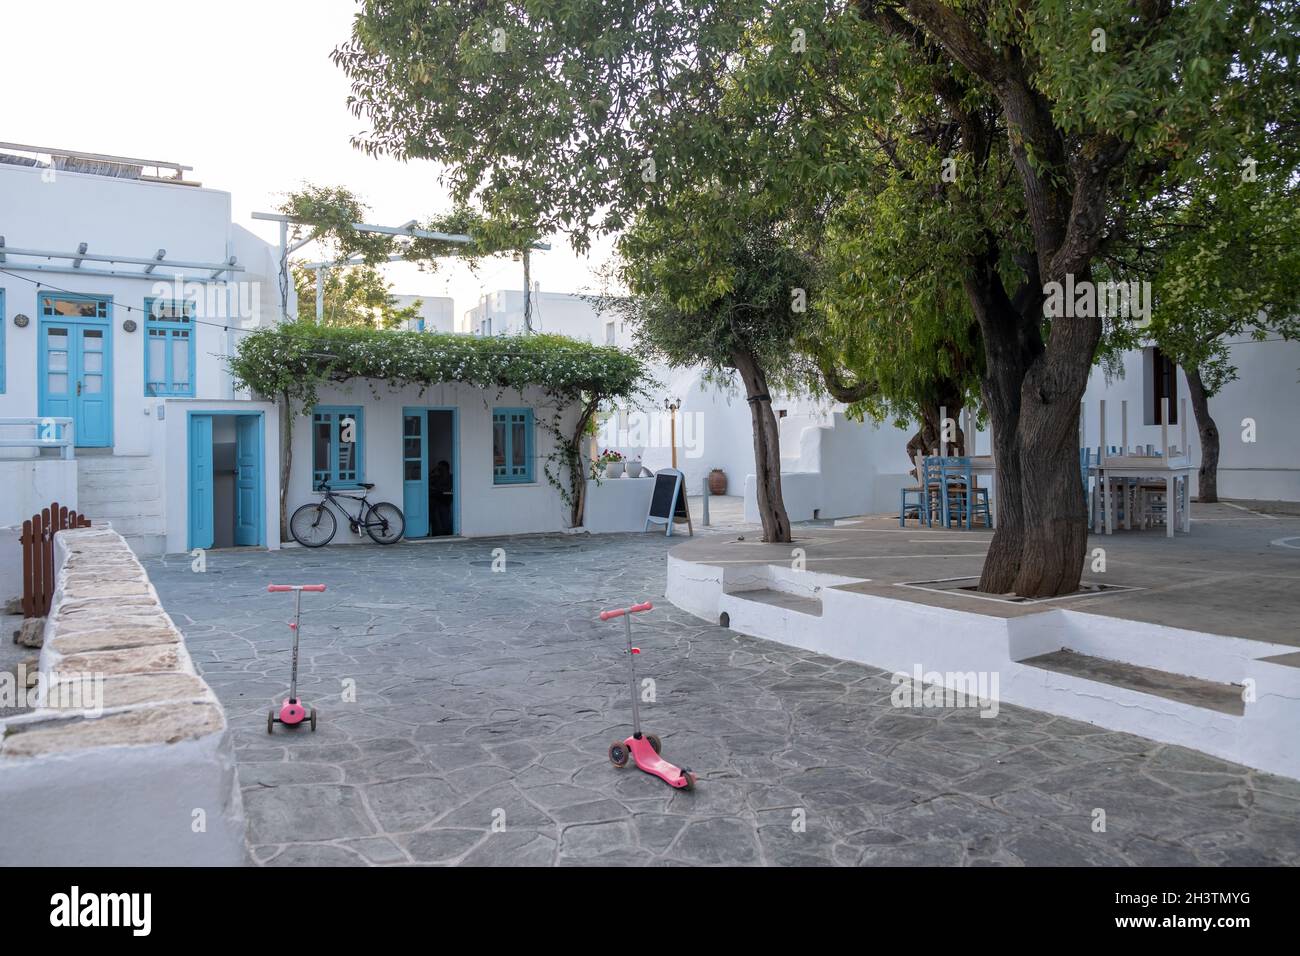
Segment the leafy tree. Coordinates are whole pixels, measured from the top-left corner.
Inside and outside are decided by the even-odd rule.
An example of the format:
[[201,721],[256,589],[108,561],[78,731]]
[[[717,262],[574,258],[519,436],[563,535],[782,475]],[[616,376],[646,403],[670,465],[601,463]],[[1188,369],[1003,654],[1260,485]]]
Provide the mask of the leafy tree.
[[[1073,591],[1081,577],[1087,532],[1076,445],[1078,405],[1108,326],[1097,315],[1044,316],[1045,289],[1067,279],[1090,282],[1109,244],[1127,243],[1146,220],[1131,213],[1215,169],[1236,168],[1245,130],[1277,117],[1275,98],[1254,95],[1282,64],[1293,70],[1294,8],[1267,0],[1101,0],[1085,6],[1065,0],[856,0],[729,0],[622,4],[599,0],[533,0],[522,6],[500,0],[369,0],[355,19],[352,37],[333,54],[352,82],[351,108],[371,126],[358,142],[368,151],[447,162],[456,195],[476,198],[496,214],[517,208],[525,221],[569,231],[579,245],[595,232],[619,230],[639,213],[683,189],[759,182],[777,199],[843,199],[855,191],[875,202],[869,225],[896,240],[912,233],[935,245],[884,242],[861,268],[889,281],[943,288],[957,281],[982,341],[981,395],[992,424],[1000,520],[981,577],[981,589],[1043,597]],[[913,323],[936,318],[929,309],[903,313]]]
[[[391,286],[374,266],[324,268],[321,278],[323,297],[321,323],[325,325],[394,328],[419,316],[420,300],[405,308],[398,308],[396,297],[391,294]],[[300,265],[294,267],[293,273],[299,308],[298,321],[315,322],[316,271]]]
[[620,315],[634,327],[638,345],[675,366],[704,366],[706,373],[725,378],[736,372],[742,380],[751,414],[754,447],[757,503],[766,542],[789,542],[792,536],[781,492],[779,426],[771,405],[771,390],[801,391],[815,381],[816,371],[797,346],[807,336],[812,316],[808,306],[814,270],[812,260],[799,248],[799,236],[789,223],[763,209],[758,201],[708,189],[676,193],[664,206],[642,213],[619,239],[620,277],[634,296],[606,299],[597,306]]

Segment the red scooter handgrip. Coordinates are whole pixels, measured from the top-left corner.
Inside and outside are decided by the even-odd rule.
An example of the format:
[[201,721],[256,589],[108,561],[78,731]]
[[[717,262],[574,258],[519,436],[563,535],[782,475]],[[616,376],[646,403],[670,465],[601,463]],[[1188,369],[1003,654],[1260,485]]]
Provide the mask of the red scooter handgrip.
[[268,592],[276,592],[291,591],[293,586],[272,584],[267,586]]
[[651,602],[646,602],[624,609],[615,609],[601,612],[599,616],[602,621],[607,621],[627,614],[652,610],[653,606]]
[[301,587],[301,590],[305,591],[320,592],[326,591],[326,586],[322,584],[317,585],[306,585]]

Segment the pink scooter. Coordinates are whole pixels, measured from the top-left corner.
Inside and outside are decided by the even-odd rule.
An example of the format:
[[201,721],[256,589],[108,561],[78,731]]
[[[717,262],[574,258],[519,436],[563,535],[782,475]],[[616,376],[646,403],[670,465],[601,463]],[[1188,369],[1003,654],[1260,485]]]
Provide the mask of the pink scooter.
[[653,734],[642,734],[640,725],[637,686],[635,674],[635,657],[641,653],[640,648],[632,646],[630,621],[632,614],[652,610],[653,606],[649,601],[623,609],[616,609],[600,612],[601,621],[607,621],[621,616],[625,618],[625,630],[627,643],[634,729],[633,735],[610,745],[608,755],[611,762],[617,768],[624,768],[631,757],[642,771],[657,776],[672,787],[677,789],[692,790],[697,778],[688,768],[680,768],[661,758],[661,741]]
[[273,725],[278,722],[290,727],[300,725],[304,720],[308,720],[312,731],[316,731],[317,715],[315,708],[311,708],[309,714],[297,696],[297,681],[299,654],[300,618],[301,593],[304,591],[323,592],[327,589],[325,585],[300,585],[296,586],[270,584],[267,588],[268,592],[295,592],[295,619],[289,626],[293,633],[291,681],[289,695],[282,704],[278,713],[273,709],[268,713],[267,724],[267,733],[273,733]]

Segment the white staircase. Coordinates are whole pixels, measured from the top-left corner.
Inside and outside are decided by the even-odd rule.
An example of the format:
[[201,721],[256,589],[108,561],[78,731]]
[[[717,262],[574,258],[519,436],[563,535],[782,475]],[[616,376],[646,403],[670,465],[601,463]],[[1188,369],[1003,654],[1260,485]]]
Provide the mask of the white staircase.
[[149,455],[79,455],[77,459],[78,469],[78,510],[89,518],[95,526],[109,525],[123,536],[138,556],[161,554],[165,547],[165,529],[163,488],[159,464]]

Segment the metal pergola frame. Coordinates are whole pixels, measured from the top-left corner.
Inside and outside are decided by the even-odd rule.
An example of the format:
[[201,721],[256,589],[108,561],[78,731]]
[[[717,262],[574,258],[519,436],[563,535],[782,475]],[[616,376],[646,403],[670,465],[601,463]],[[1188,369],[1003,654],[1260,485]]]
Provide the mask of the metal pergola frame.
[[[84,275],[118,278],[164,278],[203,283],[226,281],[235,273],[245,271],[232,254],[225,262],[202,262],[166,259],[166,249],[160,248],[152,257],[91,253],[87,242],[81,242],[73,252],[7,246],[4,235],[0,235],[0,269],[11,271],[27,271],[51,274]],[[83,262],[100,262],[115,265],[133,265],[144,266],[138,271],[111,269],[83,268]],[[51,260],[66,260],[72,265],[54,265],[39,263],[10,261],[10,256]],[[154,270],[160,267],[177,271],[169,275],[155,276]],[[207,272],[206,276],[201,277],[184,274],[185,269]]]
[[[281,255],[280,272],[282,313],[287,315],[288,287],[289,281],[288,256],[316,239],[312,238],[301,239],[293,244],[289,244],[289,224],[310,224],[307,220],[282,214],[255,212],[250,215],[255,220],[279,222]],[[474,242],[468,234],[455,234],[417,229],[417,220],[411,220],[400,226],[387,226],[363,223],[352,223],[351,228],[358,232],[434,240],[463,245]],[[323,274],[331,268],[362,264],[366,261],[360,256],[342,260],[307,263],[303,266],[314,271],[316,291],[316,317],[318,321],[323,318],[324,304]],[[525,319],[531,331],[530,317],[531,291],[528,280],[530,250],[550,251],[551,247],[548,242],[535,242],[523,250],[525,281]],[[409,255],[399,253],[385,257],[387,262],[410,261]]]

